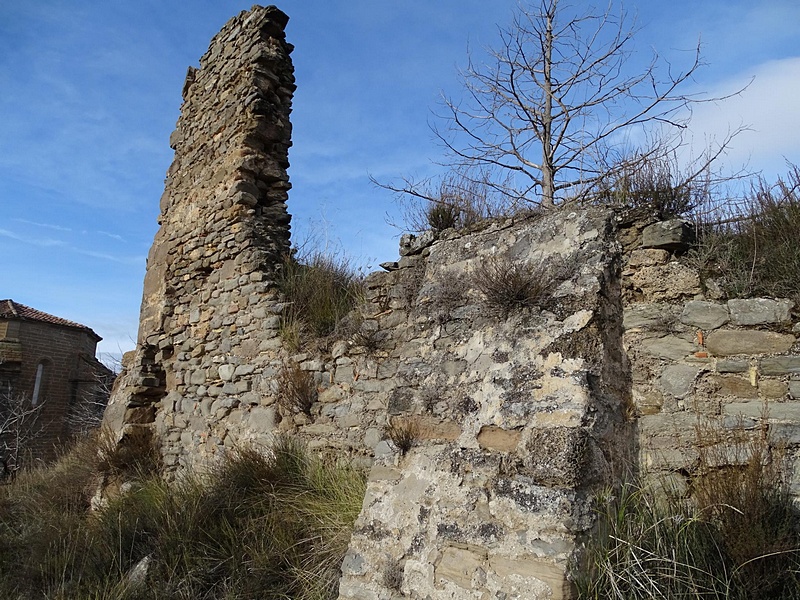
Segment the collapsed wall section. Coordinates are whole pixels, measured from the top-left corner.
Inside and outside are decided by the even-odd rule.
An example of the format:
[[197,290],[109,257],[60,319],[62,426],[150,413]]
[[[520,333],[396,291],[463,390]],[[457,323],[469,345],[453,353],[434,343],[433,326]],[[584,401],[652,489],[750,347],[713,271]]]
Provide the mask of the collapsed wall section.
[[[197,455],[208,440],[216,412],[259,405],[258,380],[252,375],[274,356],[277,346],[273,274],[289,247],[289,215],[285,206],[290,186],[287,173],[291,130],[289,119],[294,83],[290,44],[286,43],[284,29],[289,17],[274,7],[256,7],[230,20],[212,41],[197,70],[190,66],[183,90],[184,101],[176,129],[169,141],[175,152],[160,205],[159,228],[148,258],[136,351],[126,358],[125,371],[113,394],[105,419],[117,432],[129,427],[155,429],[165,443],[167,467],[177,463],[181,454]],[[224,433],[217,436],[214,443],[224,443]]]
[[[406,239],[401,260],[368,279],[369,297],[360,330],[338,348],[332,365],[301,364],[309,369],[324,368],[319,401],[299,433],[327,436],[330,444],[367,447],[374,457],[365,500],[343,567],[340,599],[380,599],[399,593],[412,598],[571,598],[570,568],[579,558],[580,542],[593,526],[592,492],[616,479],[633,457],[632,434],[625,415],[630,403],[628,369],[621,343],[622,335],[618,253],[611,214],[601,211],[557,212],[535,218],[498,222],[466,236],[451,232],[438,238]],[[486,276],[512,267],[525,280],[541,284],[546,291],[532,305],[504,306],[487,297]],[[515,285],[501,278],[496,285]]]

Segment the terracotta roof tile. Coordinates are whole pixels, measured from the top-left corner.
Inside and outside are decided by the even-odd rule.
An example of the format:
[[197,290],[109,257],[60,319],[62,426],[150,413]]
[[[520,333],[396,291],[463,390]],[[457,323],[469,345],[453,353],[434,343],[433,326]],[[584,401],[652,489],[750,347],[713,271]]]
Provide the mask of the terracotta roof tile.
[[16,319],[36,321],[81,329],[89,332],[95,336],[99,337],[92,329],[87,326],[43,312],[27,306],[18,303],[10,299],[0,300],[0,318]]

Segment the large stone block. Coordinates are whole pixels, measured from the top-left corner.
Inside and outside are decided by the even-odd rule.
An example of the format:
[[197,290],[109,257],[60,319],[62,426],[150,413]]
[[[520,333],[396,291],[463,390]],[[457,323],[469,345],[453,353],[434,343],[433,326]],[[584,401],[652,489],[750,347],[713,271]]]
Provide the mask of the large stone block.
[[526,474],[539,484],[557,487],[569,487],[577,485],[581,480],[588,466],[587,462],[588,438],[587,433],[583,428],[553,427],[551,428],[540,428],[526,433],[523,454],[523,463],[526,469]]
[[737,325],[754,325],[785,322],[791,319],[791,309],[795,303],[789,300],[777,300],[761,298],[753,299],[730,299],[727,304],[730,311],[731,321]]
[[763,375],[777,375],[796,374],[800,373],[800,356],[796,355],[789,355],[787,356],[766,357],[761,360],[760,366],[760,370]]
[[685,324],[705,330],[715,329],[728,322],[729,316],[727,308],[723,305],[711,302],[695,300],[690,300],[684,307],[681,317],[681,321]]
[[708,336],[706,345],[709,352],[718,356],[747,355],[783,353],[789,350],[795,341],[795,336],[788,334],[781,334],[773,332],[745,330],[717,330]]
[[682,251],[687,250],[695,242],[695,230],[693,224],[687,221],[679,219],[674,219],[653,224],[645,228],[642,233],[642,248],[654,248],[675,251]]

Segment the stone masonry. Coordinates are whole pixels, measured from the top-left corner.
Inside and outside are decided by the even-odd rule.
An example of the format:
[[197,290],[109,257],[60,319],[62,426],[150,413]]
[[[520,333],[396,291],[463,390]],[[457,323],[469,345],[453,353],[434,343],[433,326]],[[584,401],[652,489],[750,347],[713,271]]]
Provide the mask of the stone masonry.
[[[624,220],[606,209],[557,210],[491,222],[470,231],[402,236],[399,259],[366,278],[366,300],[351,314],[349,329],[322,351],[291,352],[279,336],[285,299],[272,282],[289,247],[288,182],[289,115],[294,82],[283,30],[288,18],[275,7],[256,7],[233,18],[213,40],[198,69],[187,74],[182,113],[170,142],[176,151],[161,203],[160,228],[149,255],[137,349],[128,355],[105,418],[125,443],[127,433],[146,430],[158,441],[167,470],[206,465],[228,449],[250,443],[269,444],[276,434],[290,433],[304,439],[312,449],[370,467],[367,493],[342,569],[341,600],[504,598],[509,599],[572,598],[571,569],[580,562],[582,543],[593,529],[593,494],[641,466],[680,485],[690,485],[698,458],[698,423],[713,425],[719,448],[730,447],[725,431],[768,431],[794,467],[794,491],[800,496],[800,331],[791,302],[778,299],[727,300],[685,260],[693,233],[689,223]],[[487,267],[520,264],[547,288],[534,307],[505,311],[492,304],[480,280]],[[314,403],[301,411],[281,401],[281,375],[293,370],[314,381]],[[406,448],[398,440],[398,431],[411,438]]]
[[[289,187],[287,172],[291,129],[289,116],[294,85],[293,69],[289,56],[293,47],[285,41],[284,28],[289,18],[275,7],[256,7],[233,18],[214,38],[198,69],[190,68],[183,91],[184,102],[177,128],[169,140],[175,152],[161,201],[160,227],[148,258],[137,347],[133,356],[126,357],[125,371],[107,412],[107,421],[116,429],[156,426],[159,436],[169,443],[181,438],[195,451],[209,436],[209,417],[243,406],[246,414],[256,420],[270,418],[257,410],[264,355],[277,348],[278,317],[273,314],[275,299],[271,278],[281,258],[289,249],[289,216],[285,204]],[[179,457],[165,445],[166,465],[177,464]]]
[[689,245],[685,237],[686,223],[674,221],[641,228],[633,227],[622,229],[619,235],[626,247],[623,277],[624,345],[631,364],[633,401],[636,411],[638,431],[637,445],[641,464],[648,473],[665,477],[679,489],[689,487],[702,461],[723,468],[748,460],[747,438],[760,437],[768,443],[771,460],[778,460],[788,467],[791,492],[800,498],[800,348],[797,343],[800,326],[792,300],[767,298],[725,299],[713,281],[702,281],[698,270],[684,258]]

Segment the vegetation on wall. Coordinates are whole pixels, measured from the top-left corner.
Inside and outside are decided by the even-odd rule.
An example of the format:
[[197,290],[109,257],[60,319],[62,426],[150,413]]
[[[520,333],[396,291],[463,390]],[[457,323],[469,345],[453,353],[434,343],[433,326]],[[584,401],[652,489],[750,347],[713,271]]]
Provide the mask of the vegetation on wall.
[[787,174],[772,185],[760,177],[754,182],[739,211],[718,211],[710,218],[701,214],[698,219],[699,246],[694,255],[706,279],[718,282],[729,297],[743,297],[760,296],[792,298],[800,305],[800,247],[797,237],[800,227],[800,167],[791,165]]
[[296,350],[313,342],[323,346],[326,338],[335,332],[342,324],[345,318],[363,297],[363,277],[346,258],[320,251],[313,251],[307,254],[301,253],[285,257],[278,275],[277,284],[285,300],[285,306],[282,315],[282,337],[289,347]]
[[708,598],[720,600],[792,600],[800,598],[800,516],[787,487],[780,451],[770,442],[764,430],[748,431],[740,427],[722,435],[718,429],[708,428],[697,431],[700,455],[687,489],[643,478],[625,483],[597,499],[598,527],[588,544],[587,567],[579,577],[580,597],[584,599],[649,599]]
[[157,476],[145,476],[131,482],[130,489],[97,512],[89,512],[89,501],[97,487],[97,445],[82,443],[51,467],[21,473],[14,483],[0,486],[0,598],[65,600],[202,599],[289,598],[318,600],[336,597],[340,567],[365,491],[365,473],[346,465],[327,463],[310,455],[297,443],[285,437],[266,454],[248,447],[231,453],[205,475],[189,474],[169,484]]

